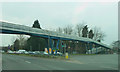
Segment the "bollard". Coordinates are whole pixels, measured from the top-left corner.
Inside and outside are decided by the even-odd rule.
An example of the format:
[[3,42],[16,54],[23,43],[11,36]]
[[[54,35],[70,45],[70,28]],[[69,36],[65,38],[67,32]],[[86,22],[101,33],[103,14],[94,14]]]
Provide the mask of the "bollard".
[[68,59],[68,53],[66,53],[65,56],[66,59]]

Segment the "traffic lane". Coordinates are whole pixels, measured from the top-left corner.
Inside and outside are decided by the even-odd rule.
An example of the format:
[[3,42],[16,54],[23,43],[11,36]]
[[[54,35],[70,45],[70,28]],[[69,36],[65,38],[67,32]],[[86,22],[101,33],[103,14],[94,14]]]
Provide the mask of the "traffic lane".
[[[27,57],[14,55],[4,55],[3,60],[3,69],[7,69],[7,70],[11,69],[12,70],[13,69],[18,70],[22,69],[25,70],[23,69],[30,70],[28,69],[32,70],[35,68],[36,70],[65,70],[76,69],[80,69],[78,65],[77,67],[77,64],[74,64],[73,62],[73,64],[69,62],[67,62],[60,60],[59,61],[54,59],[47,59],[32,57]],[[4,61],[4,59],[8,61],[6,64]],[[35,66],[34,67],[33,69],[33,67],[31,69],[31,65],[32,67],[33,65],[36,65],[37,66]],[[45,68],[37,68],[35,67],[38,66],[36,67],[39,67],[40,66]],[[29,66],[28,66],[24,64],[29,63]],[[8,65],[7,66],[7,67],[4,66]],[[22,66],[17,66],[20,65]],[[4,57],[6,56],[6,58]],[[25,62],[27,63],[24,63]],[[11,65],[13,66],[10,66]]]
[[3,55],[3,56],[2,60],[3,58],[2,63],[2,69],[5,70],[30,70],[28,69],[33,70],[35,70],[40,68],[41,70],[44,69],[42,70],[46,69],[40,66],[37,66],[33,64],[27,62],[23,59],[19,59],[13,56],[9,55]]
[[70,59],[75,60],[76,60],[87,63],[105,63],[116,64],[117,66],[118,62],[118,55],[110,54],[106,55],[72,55],[71,54]]
[[38,70],[64,70],[65,68],[65,67],[57,67],[59,63],[59,66],[61,63],[61,66],[62,66],[61,62],[62,64],[61,60],[60,62],[56,62],[56,60],[46,59],[34,57],[21,56],[13,55],[3,55],[3,69],[6,70],[35,70],[33,69]]
[[[109,63],[113,62],[116,63],[117,65],[118,61],[117,62],[118,59],[118,55],[116,54],[111,54],[103,55],[105,54],[101,55],[103,54],[99,55],[70,55],[71,59],[82,60],[83,61],[90,59],[89,61],[94,61],[92,60],[100,62],[102,61],[103,62],[111,62]],[[84,59],[85,59],[86,60],[84,60]],[[115,62],[115,61],[116,61],[116,62]]]
[[[51,60],[51,59],[37,58],[38,57],[18,56],[18,55],[4,55],[5,57],[2,58],[10,61],[11,59],[16,61],[20,61],[21,62],[22,61],[23,63],[26,62],[26,63],[30,63],[30,64],[38,65],[38,68],[39,66],[45,67],[45,69],[51,69],[54,68],[54,69],[56,68],[57,70],[58,68],[56,68],[56,66],[52,66],[53,67],[49,66],[50,64],[52,64],[53,61],[55,63],[55,60]],[[7,58],[9,58],[7,59]],[[13,62],[11,61],[11,62]],[[10,59],[10,60],[9,59]],[[4,60],[3,60],[4,61]],[[41,69],[41,68],[40,69]]]
[[[18,57],[18,60],[20,60],[20,57],[23,57],[21,58],[22,60],[25,60],[24,62],[27,62],[27,63],[32,62],[34,64],[39,66],[40,65],[41,66],[42,65],[42,67],[44,67],[47,68],[45,70],[48,69],[49,70],[53,69],[54,70],[59,68],[59,69],[63,67],[64,67],[63,70],[65,69],[69,70],[69,69],[75,69],[76,70],[76,69],[92,69],[95,68],[95,69],[98,69],[98,67],[97,66],[94,67],[94,66],[90,65],[90,67],[88,65],[86,66],[85,65],[82,65],[82,68],[81,65],[77,65],[77,63],[72,61],[66,61],[70,63],[65,64],[66,62],[64,62],[62,63],[60,60],[59,62],[56,62],[57,60],[50,60],[50,59],[47,59],[47,62],[46,59],[43,59],[44,61],[41,61],[41,59],[40,60],[39,59],[37,60],[37,58],[33,57],[31,58],[31,57],[27,57],[27,58],[23,56],[16,56],[14,55],[15,58],[16,58],[17,61],[17,57]],[[26,66],[24,68],[27,69]],[[23,59],[26,58],[27,60]],[[31,59],[28,61],[29,58]],[[35,58],[35,60],[33,58]],[[40,69],[42,69],[41,67]],[[10,55],[13,56],[13,55]],[[10,58],[11,58],[9,55]],[[33,69],[33,68],[30,68]],[[56,65],[56,64],[58,64]],[[53,66],[51,67],[51,66]],[[60,66],[58,67],[58,66]],[[61,66],[63,66],[61,67]],[[93,67],[91,68],[91,67]],[[13,59],[13,58],[12,58]],[[28,58],[28,59],[27,58]],[[75,63],[76,63],[76,64]],[[18,65],[18,64],[17,65]],[[22,64],[23,65],[23,64]],[[75,65],[74,64],[75,64]],[[77,66],[77,67],[76,66]],[[16,68],[15,68],[16,69]],[[20,68],[19,68],[20,69]],[[38,68],[37,68],[38,69]],[[100,68],[99,69],[100,69]]]
[[[49,59],[34,57],[23,56],[13,55],[3,55],[3,69],[6,70],[6,69],[9,70],[111,70],[111,68],[100,67],[99,65],[93,65],[81,63],[80,61],[62,60],[53,59]],[[7,68],[6,66],[7,64]]]
[[86,64],[95,65],[99,65],[101,67],[114,69],[118,69],[118,55],[116,54],[103,54],[99,55],[72,55],[70,56],[71,60],[77,60],[82,62]]

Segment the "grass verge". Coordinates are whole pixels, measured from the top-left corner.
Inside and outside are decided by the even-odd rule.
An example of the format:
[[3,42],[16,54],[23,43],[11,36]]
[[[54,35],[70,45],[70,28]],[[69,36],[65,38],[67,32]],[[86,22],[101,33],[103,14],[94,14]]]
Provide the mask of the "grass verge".
[[[15,55],[24,56],[37,57],[44,58],[57,59],[65,59],[65,57],[64,56],[52,55],[40,55],[28,54],[9,54],[11,55]],[[4,53],[7,54],[9,53]]]

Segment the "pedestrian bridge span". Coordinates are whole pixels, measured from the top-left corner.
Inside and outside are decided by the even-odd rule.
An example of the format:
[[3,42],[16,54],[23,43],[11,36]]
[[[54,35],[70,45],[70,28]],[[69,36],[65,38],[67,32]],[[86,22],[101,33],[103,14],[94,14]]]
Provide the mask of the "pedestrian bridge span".
[[88,38],[80,37],[73,35],[69,35],[65,34],[52,31],[49,31],[47,30],[34,28],[23,25],[21,25],[13,23],[6,22],[0,21],[0,33],[9,34],[22,34],[26,35],[35,36],[41,37],[49,39],[54,39],[58,40],[58,44],[59,42],[59,40],[66,40],[75,41],[79,41],[84,42],[90,44],[95,44],[101,46],[99,47],[103,47],[107,49],[111,49],[111,47],[107,45],[100,42],[98,42]]

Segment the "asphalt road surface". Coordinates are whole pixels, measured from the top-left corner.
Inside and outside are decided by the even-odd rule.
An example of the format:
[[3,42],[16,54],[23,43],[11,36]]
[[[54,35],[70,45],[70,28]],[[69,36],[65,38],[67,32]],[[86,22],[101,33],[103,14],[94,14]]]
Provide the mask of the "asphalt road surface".
[[112,55],[80,55],[80,56],[78,55],[70,56],[70,60],[65,60],[53,59],[43,58],[37,57],[21,56],[17,55],[3,54],[2,57],[2,70],[118,70],[118,55],[113,54],[115,55],[110,54]]

